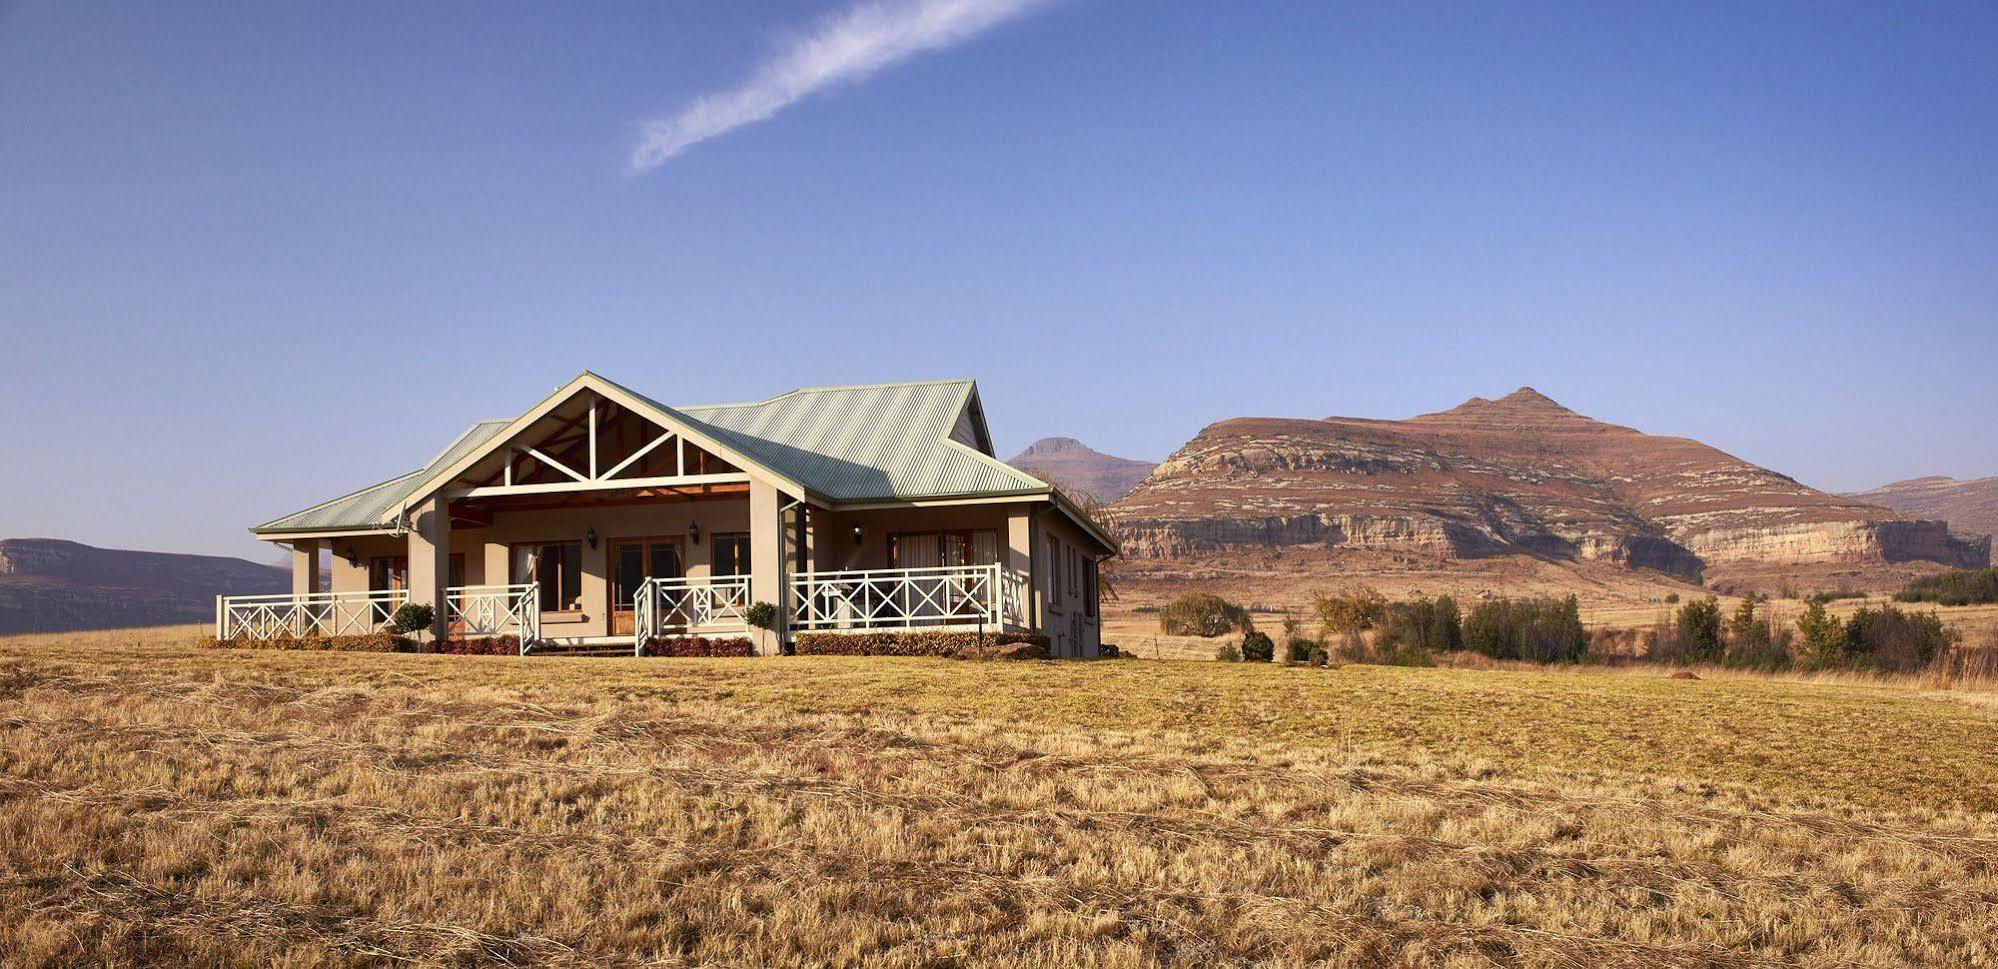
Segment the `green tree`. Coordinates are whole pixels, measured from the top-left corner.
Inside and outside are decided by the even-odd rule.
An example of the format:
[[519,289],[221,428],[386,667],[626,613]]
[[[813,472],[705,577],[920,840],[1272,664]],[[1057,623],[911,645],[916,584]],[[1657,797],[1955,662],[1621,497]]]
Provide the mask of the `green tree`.
[[1799,664],[1807,668],[1821,669],[1840,665],[1845,661],[1847,648],[1846,626],[1829,615],[1823,601],[1810,600],[1796,622],[1797,638],[1796,648]]
[[1687,602],[1678,611],[1675,624],[1678,636],[1686,650],[1685,660],[1692,662],[1716,662],[1723,656],[1722,619],[1717,597],[1710,596],[1706,598]]
[[1247,631],[1254,628],[1247,610],[1219,596],[1207,593],[1186,593],[1173,600],[1160,614],[1160,627],[1162,632],[1169,635],[1187,635],[1207,637],[1220,636],[1232,631]]
[[1334,595],[1320,594],[1313,597],[1313,612],[1320,624],[1322,633],[1327,639],[1340,634],[1355,633],[1374,628],[1385,615],[1388,603],[1384,595],[1370,587],[1362,586],[1345,593]]

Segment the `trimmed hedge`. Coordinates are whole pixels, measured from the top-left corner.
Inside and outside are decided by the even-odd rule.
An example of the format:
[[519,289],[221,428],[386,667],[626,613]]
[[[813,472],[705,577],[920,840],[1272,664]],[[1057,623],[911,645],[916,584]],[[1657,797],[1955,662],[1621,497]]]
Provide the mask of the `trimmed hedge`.
[[364,635],[284,637],[275,639],[255,639],[241,638],[212,641],[219,648],[254,650],[350,651],[357,652],[416,652],[419,648],[414,640],[387,632],[379,632]]
[[442,640],[432,645],[430,652],[448,655],[519,655],[520,649],[518,639],[512,636],[494,636]]
[[[800,633],[793,639],[796,655],[971,657],[994,655],[1012,658],[1037,658],[1025,655],[1037,649],[1040,657],[1045,657],[1050,641],[1046,636],[1015,632],[980,634],[970,631],[936,631],[913,630],[849,633]],[[1005,649],[1013,646],[1030,647],[1026,649]]]
[[649,657],[746,657],[756,655],[755,645],[751,639],[744,637],[713,638],[697,636],[674,636],[670,637],[652,637],[644,646],[642,655]]

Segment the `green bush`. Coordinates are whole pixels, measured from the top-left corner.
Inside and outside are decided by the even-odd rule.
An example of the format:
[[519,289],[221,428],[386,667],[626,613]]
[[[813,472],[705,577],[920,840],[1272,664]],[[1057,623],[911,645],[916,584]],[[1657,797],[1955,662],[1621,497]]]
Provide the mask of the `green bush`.
[[1241,662],[1243,658],[1240,649],[1235,643],[1224,641],[1216,650],[1215,660],[1222,662]]
[[515,636],[489,636],[445,639],[432,643],[427,652],[448,655],[520,655],[520,642]]
[[640,655],[650,657],[745,657],[757,655],[754,644],[748,637],[656,636],[647,640]]
[[1248,612],[1243,608],[1217,595],[1206,593],[1186,593],[1173,600],[1160,614],[1160,630],[1164,634],[1214,637],[1237,631],[1246,632],[1253,628]]
[[945,657],[968,656],[1010,645],[1024,644],[1047,649],[1049,637],[1023,633],[989,633],[982,636],[972,631],[914,630],[848,633],[802,633],[794,638],[796,655],[903,656]]
[[1998,567],[1974,571],[1953,571],[1917,578],[1893,597],[1903,603],[1924,602],[1945,605],[1985,604],[1998,602]]
[[1883,605],[1877,609],[1860,608],[1846,624],[1845,633],[1848,653],[1857,661],[1875,669],[1891,672],[1915,672],[1960,640],[1960,633],[1946,626],[1935,612],[1924,614],[1901,610],[1891,605]]
[[769,602],[759,601],[749,606],[744,613],[745,622],[753,628],[765,630],[773,628],[776,620],[776,607]]
[[1684,652],[1679,658],[1682,662],[1716,662],[1723,658],[1722,619],[1718,599],[1713,596],[1686,602],[1676,613],[1674,627]]
[[1579,603],[1574,595],[1564,599],[1490,600],[1479,603],[1463,621],[1461,634],[1463,647],[1493,658],[1549,663],[1579,662],[1587,651],[1587,637],[1579,617]]
[[1822,600],[1810,599],[1795,623],[1797,636],[1793,650],[1795,665],[1808,669],[1826,669],[1845,665],[1848,660],[1848,644],[1845,625],[1829,615]]
[[1239,651],[1244,661],[1251,662],[1269,662],[1274,658],[1275,645],[1268,635],[1252,629],[1243,635]]
[[394,630],[406,634],[427,631],[432,628],[435,618],[434,608],[430,604],[406,602],[395,610],[390,620],[390,624]]
[[1376,648],[1386,651],[1413,648],[1431,652],[1447,652],[1464,648],[1464,635],[1457,603],[1447,595],[1432,599],[1421,599],[1390,604],[1380,620]]
[[1756,613],[1757,598],[1752,596],[1744,600],[1727,623],[1727,640],[1723,662],[1730,667],[1763,670],[1767,671],[1788,668],[1793,662],[1790,649],[1792,638],[1789,630],[1776,624],[1771,617]]

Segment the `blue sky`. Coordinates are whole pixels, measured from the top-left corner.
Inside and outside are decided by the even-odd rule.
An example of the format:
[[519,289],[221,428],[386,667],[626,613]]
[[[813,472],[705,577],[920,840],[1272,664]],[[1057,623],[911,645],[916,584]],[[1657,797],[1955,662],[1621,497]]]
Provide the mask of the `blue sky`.
[[1059,433],[1125,456],[1161,458],[1207,423],[1235,415],[1406,417],[1529,384],[1584,413],[1651,431],[1693,436],[1821,487],[1848,490],[1921,474],[1996,475],[1998,471],[1998,12],[1981,4],[1190,4],[1046,0],[971,35],[821,91],[634,174],[642,125],[742,83],[848,3],[143,5],[0,2],[0,439],[0,536],[49,535],[104,545],[270,557],[244,527],[414,467],[475,418],[515,414],[586,367],[676,403],[763,397],[798,385],[970,375],[980,380],[1001,452]]

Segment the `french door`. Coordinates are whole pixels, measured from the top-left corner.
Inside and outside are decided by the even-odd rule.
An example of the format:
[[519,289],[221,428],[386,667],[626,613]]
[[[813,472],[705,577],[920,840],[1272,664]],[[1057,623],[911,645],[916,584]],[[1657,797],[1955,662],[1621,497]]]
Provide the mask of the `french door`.
[[679,536],[668,537],[613,540],[610,545],[610,581],[612,592],[612,634],[620,636],[632,635],[635,631],[634,607],[636,594],[640,586],[649,578],[679,578],[683,576],[682,540]]

